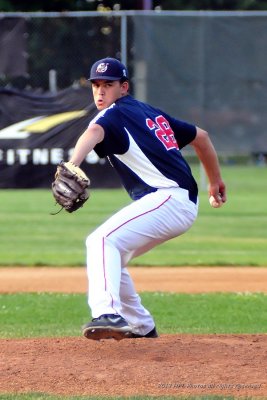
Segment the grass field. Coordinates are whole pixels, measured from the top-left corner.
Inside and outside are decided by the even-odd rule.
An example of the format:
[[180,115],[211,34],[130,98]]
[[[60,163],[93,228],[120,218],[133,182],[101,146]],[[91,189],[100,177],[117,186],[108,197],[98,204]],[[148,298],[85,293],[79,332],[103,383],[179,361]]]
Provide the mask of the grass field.
[[[141,293],[143,303],[153,314],[159,333],[227,334],[236,334],[240,333],[253,334],[266,332],[267,310],[267,295],[260,293],[250,293],[186,294],[161,293]],[[61,336],[80,336],[82,325],[90,320],[89,310],[86,301],[86,295],[76,294],[36,293],[20,293],[0,295],[0,318],[1,322],[0,331],[0,338],[46,337]]]
[[[223,175],[228,187],[228,202],[220,209],[212,209],[209,204],[206,191],[200,191],[200,207],[198,220],[188,233],[160,246],[146,254],[132,261],[132,264],[151,265],[236,265],[267,266],[267,215],[266,210],[267,188],[267,168],[254,166],[238,167],[223,167]],[[85,265],[85,249],[84,242],[87,235],[97,226],[117,210],[131,201],[122,189],[114,190],[92,190],[91,198],[84,208],[72,214],[64,212],[54,216],[49,214],[60,208],[56,207],[50,190],[0,190],[1,206],[0,214],[1,222],[0,229],[1,239],[0,243],[1,265]],[[196,166],[195,173],[197,180],[199,172]]]

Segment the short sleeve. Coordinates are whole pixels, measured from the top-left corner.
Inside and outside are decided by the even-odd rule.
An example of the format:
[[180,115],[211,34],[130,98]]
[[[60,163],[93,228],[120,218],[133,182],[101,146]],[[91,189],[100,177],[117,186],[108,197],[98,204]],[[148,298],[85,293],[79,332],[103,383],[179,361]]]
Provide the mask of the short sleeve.
[[169,122],[171,127],[174,132],[176,141],[177,141],[179,148],[181,149],[190,143],[195,139],[197,131],[196,126],[186,122],[173,118],[169,116],[166,116],[166,118]]
[[101,157],[108,156],[112,154],[123,154],[128,150],[129,146],[129,140],[128,136],[125,131],[121,122],[121,117],[119,111],[115,108],[110,108],[105,113],[94,119],[94,123],[95,123],[103,127],[105,133],[103,141],[95,146],[95,150],[97,154]]

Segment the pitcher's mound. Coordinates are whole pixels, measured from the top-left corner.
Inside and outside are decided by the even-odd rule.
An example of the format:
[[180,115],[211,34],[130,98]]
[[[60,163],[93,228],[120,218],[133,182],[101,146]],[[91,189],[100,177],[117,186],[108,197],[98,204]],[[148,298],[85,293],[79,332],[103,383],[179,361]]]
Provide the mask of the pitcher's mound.
[[114,340],[93,341],[81,337],[77,338],[0,340],[1,366],[0,382],[1,392],[40,392],[67,395],[110,396],[152,395],[177,396],[183,394],[213,394],[243,396],[267,396],[266,375],[267,345],[267,335],[162,335],[156,339],[126,339],[118,342]]

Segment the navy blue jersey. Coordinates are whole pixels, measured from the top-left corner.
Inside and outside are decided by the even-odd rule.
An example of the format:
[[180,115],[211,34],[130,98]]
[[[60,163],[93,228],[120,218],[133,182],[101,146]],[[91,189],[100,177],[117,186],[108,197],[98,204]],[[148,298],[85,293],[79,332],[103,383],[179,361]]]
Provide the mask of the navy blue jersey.
[[188,190],[191,198],[196,202],[198,189],[189,166],[179,151],[196,137],[196,127],[192,125],[174,118],[164,112],[149,105],[139,101],[128,95],[119,99],[107,109],[101,111],[91,122],[101,125],[105,131],[104,140],[95,146],[96,153],[101,157],[107,156],[113,166],[119,174],[123,184],[131,198],[135,200],[142,197],[146,194],[155,191],[160,188],[181,187]]

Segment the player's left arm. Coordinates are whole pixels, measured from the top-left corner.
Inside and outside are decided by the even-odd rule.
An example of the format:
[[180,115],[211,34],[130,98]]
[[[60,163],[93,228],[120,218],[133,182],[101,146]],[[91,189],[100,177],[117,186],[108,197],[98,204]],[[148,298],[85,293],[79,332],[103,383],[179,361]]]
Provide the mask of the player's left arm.
[[221,202],[219,201],[226,202],[226,188],[221,176],[221,171],[217,153],[209,136],[206,131],[196,126],[196,136],[194,140],[190,143],[193,147],[199,159],[203,165],[209,181],[209,195],[215,197],[216,201]]

